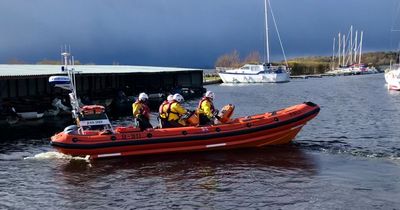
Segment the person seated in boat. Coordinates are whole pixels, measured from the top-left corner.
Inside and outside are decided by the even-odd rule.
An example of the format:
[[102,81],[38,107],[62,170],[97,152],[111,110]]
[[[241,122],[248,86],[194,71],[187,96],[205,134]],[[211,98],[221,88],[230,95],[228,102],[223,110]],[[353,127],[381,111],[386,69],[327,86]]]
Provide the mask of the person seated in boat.
[[212,125],[214,122],[214,118],[219,118],[217,114],[219,112],[214,108],[213,101],[216,95],[211,91],[207,91],[204,96],[200,101],[196,110],[199,117],[199,125]]
[[138,99],[135,103],[132,104],[132,110],[134,119],[135,119],[138,121],[140,129],[143,130],[147,129],[148,128],[153,128],[151,124],[150,123],[150,110],[147,104],[148,99],[148,95],[145,93],[140,93]]
[[186,126],[180,122],[179,121],[179,120],[183,114],[184,116],[187,112],[187,110],[179,103],[182,103],[184,100],[183,96],[179,94],[174,94],[173,97],[173,99],[168,105],[163,107],[163,112],[167,113],[168,117],[167,116],[166,127],[181,127]]
[[160,105],[159,109],[159,113],[160,127],[162,128],[167,127],[168,116],[167,109],[168,105],[173,101],[173,95],[171,94],[169,95],[168,95],[166,100]]

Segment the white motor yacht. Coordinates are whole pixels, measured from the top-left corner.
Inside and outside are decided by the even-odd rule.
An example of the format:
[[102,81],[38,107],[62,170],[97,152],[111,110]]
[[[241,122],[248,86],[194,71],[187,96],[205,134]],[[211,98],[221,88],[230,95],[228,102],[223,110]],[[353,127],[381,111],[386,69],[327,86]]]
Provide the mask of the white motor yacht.
[[277,66],[258,64],[247,64],[242,67],[237,69],[226,70],[225,72],[218,74],[224,83],[276,83],[289,82],[290,80],[289,74],[287,70],[286,66]]

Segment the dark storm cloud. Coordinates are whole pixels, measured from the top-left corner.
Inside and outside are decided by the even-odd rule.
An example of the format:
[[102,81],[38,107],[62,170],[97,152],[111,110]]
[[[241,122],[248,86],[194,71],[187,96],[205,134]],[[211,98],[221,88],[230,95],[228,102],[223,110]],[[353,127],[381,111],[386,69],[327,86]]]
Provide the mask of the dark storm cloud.
[[[115,62],[123,64],[199,67],[212,66],[218,56],[236,49],[243,55],[255,50],[263,51],[263,0],[204,0],[200,1],[182,0],[88,0],[81,1],[73,0],[1,0],[0,29],[0,63],[4,63],[13,58],[29,62],[33,62],[44,59],[59,59],[60,45],[67,44],[71,45],[75,57],[85,63],[108,64]],[[271,0],[271,1],[288,56],[326,54],[330,54],[332,38],[340,31],[344,32],[353,24],[355,28],[365,30],[364,49],[373,50],[390,49],[390,31],[395,4],[394,0]],[[273,59],[281,59],[279,46],[273,33],[271,39]]]

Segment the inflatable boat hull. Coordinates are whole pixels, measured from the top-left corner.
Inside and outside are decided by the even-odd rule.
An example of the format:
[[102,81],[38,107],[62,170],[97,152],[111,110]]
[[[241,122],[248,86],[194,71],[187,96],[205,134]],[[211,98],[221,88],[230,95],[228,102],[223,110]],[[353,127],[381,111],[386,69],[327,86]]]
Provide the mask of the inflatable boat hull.
[[54,135],[51,139],[51,143],[56,149],[62,153],[77,156],[83,156],[90,155],[91,158],[99,158],[120,156],[154,154],[178,152],[185,152],[253,147],[260,147],[270,145],[285,144],[291,142],[305,124],[316,116],[319,113],[320,107],[310,102],[308,102],[277,111],[234,119],[228,123],[210,126],[200,127],[190,127],[159,129],[149,129],[144,131],[140,131],[135,129],[116,129],[116,132],[110,134],[92,133],[83,135],[63,132]]

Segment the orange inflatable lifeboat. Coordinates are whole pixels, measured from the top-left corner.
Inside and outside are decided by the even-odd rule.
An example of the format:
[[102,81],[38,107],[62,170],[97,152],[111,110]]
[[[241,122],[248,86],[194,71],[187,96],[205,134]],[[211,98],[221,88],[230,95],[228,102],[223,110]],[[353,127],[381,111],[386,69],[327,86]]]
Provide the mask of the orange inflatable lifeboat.
[[[142,131],[134,127],[120,127],[102,132],[85,133],[80,131],[78,126],[68,127],[63,131],[51,137],[51,145],[61,152],[65,154],[76,156],[84,156],[88,155],[92,158],[101,158],[119,156],[154,154],[178,152],[186,152],[253,147],[260,147],[269,145],[284,144],[291,142],[306,123],[318,115],[320,110],[319,106],[311,102],[306,102],[301,104],[296,105],[272,112],[267,112],[261,114],[230,119],[234,108],[231,104],[223,108],[220,114],[221,120],[221,124],[206,126],[191,126],[175,128],[171,128],[149,129]],[[85,122],[87,126],[90,122]]]

